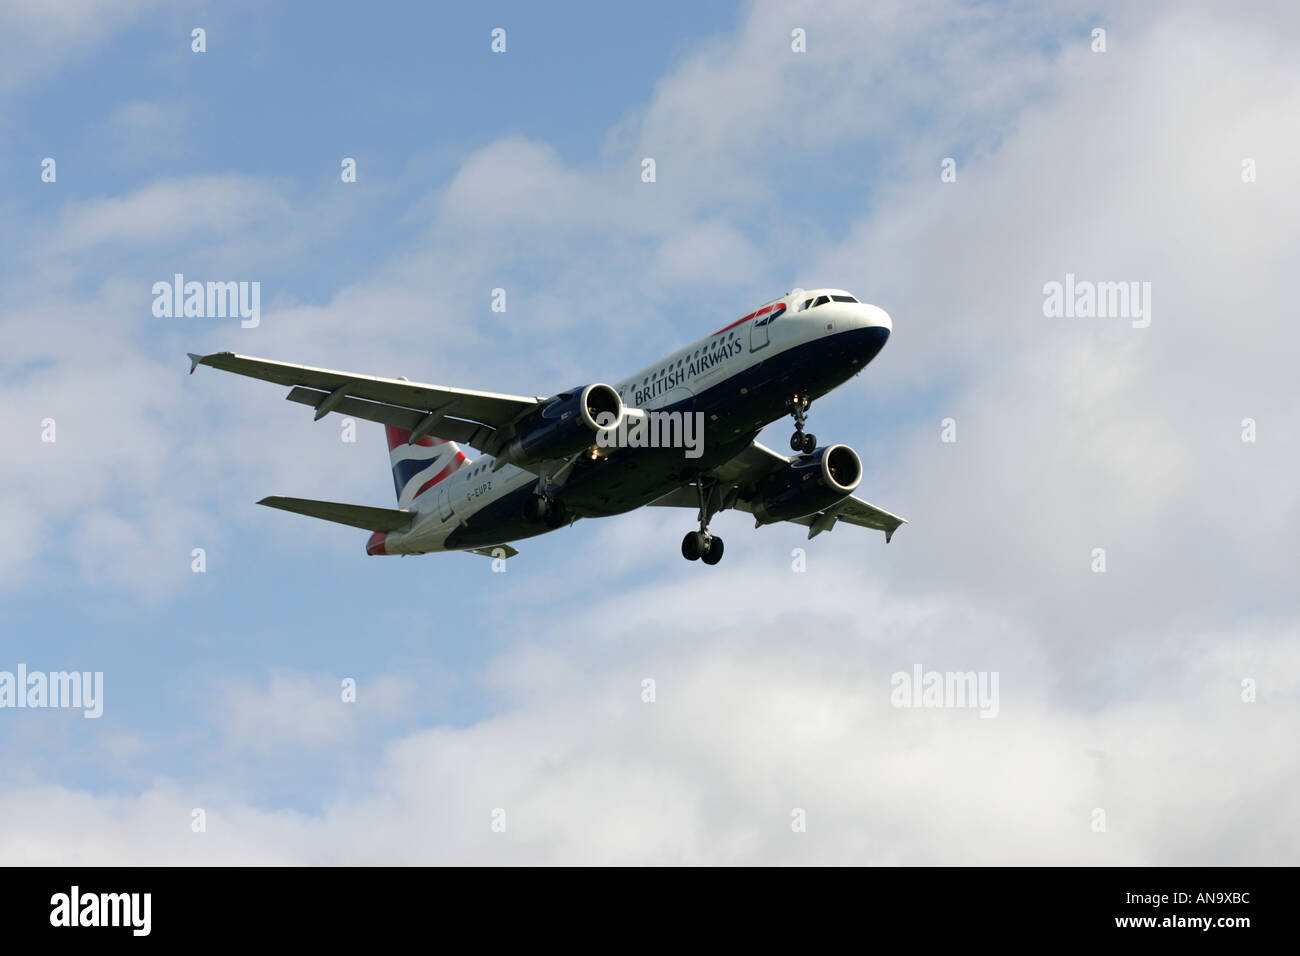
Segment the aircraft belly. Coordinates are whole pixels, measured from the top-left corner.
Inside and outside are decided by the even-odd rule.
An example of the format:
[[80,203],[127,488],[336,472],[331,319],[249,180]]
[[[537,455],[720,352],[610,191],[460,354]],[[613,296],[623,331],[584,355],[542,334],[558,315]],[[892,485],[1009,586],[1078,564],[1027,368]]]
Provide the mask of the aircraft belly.
[[513,490],[490,502],[474,512],[465,516],[458,526],[447,535],[444,545],[445,550],[461,550],[507,543],[539,535],[551,530],[546,525],[527,521],[524,517],[524,502],[533,492],[533,486],[529,484]]

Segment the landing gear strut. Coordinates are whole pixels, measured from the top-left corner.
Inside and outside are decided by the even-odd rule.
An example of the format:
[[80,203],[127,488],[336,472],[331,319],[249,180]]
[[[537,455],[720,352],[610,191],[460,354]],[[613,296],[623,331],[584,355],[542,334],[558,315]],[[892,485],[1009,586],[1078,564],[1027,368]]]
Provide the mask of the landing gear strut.
[[699,518],[700,530],[686,533],[681,546],[683,557],[690,561],[701,560],[708,565],[716,565],[723,556],[724,544],[722,539],[709,533],[708,528],[709,519],[721,508],[721,497],[716,481],[707,481],[701,478],[696,483],[700,504]]
[[[544,522],[551,529],[558,529],[568,522],[567,508],[563,500],[555,494],[562,481],[557,481],[557,472],[548,464],[542,467],[534,492],[524,501],[523,516],[530,523]],[[560,478],[567,477],[567,463],[558,470]]]
[[795,430],[790,441],[790,447],[794,452],[810,453],[817,447],[816,438],[812,433],[804,434],[804,427],[811,401],[807,394],[801,395],[797,394],[786,400],[786,408],[791,414],[795,421]]

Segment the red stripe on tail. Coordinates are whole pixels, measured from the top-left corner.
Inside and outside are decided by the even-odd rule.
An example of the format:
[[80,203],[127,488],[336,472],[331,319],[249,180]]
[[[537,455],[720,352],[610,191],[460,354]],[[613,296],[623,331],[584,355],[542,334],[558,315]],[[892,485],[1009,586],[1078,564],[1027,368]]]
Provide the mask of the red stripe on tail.
[[[409,439],[412,432],[391,426],[385,426],[389,452],[400,446],[410,444]],[[430,447],[447,442],[447,440],[430,436],[425,436],[415,443],[416,446]]]
[[443,480],[452,473],[460,469],[468,460],[466,455],[462,452],[458,452],[455,458],[447,466],[431,479],[419,488],[412,497],[412,502],[431,487]]

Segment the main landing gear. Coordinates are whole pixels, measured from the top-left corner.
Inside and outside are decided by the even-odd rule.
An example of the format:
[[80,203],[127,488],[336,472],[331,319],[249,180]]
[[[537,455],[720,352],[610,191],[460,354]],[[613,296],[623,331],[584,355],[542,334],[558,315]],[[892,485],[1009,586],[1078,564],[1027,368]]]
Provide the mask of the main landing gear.
[[790,447],[794,452],[810,453],[817,447],[816,438],[812,433],[804,434],[804,427],[811,401],[807,394],[801,395],[797,394],[786,400],[786,408],[795,419],[795,430],[790,440]]
[[523,517],[530,523],[544,522],[549,529],[558,529],[569,522],[566,504],[557,494],[567,479],[578,456],[574,456],[564,463],[546,462],[542,465],[532,494],[525,500],[523,508]]
[[531,523],[544,522],[550,529],[558,529],[568,522],[567,508],[563,500],[552,495],[532,494],[525,500],[523,512],[525,519]]
[[699,496],[700,506],[699,516],[700,530],[687,533],[682,542],[681,548],[683,556],[689,561],[701,560],[708,565],[715,565],[721,560],[724,550],[724,544],[722,539],[709,533],[708,528],[709,519],[721,508],[721,497],[716,481],[706,481],[700,478],[696,485]]

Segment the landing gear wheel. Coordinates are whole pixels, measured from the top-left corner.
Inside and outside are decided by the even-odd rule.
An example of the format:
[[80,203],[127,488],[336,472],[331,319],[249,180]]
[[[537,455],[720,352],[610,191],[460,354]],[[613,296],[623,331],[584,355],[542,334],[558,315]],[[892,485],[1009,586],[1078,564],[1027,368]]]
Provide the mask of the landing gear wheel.
[[526,520],[533,524],[546,519],[549,510],[546,498],[539,495],[531,495],[524,503],[523,513]]
[[798,452],[803,451],[804,439],[805,437],[801,431],[796,431],[792,436],[790,440],[790,446],[793,451]]
[[557,529],[568,523],[567,508],[563,500],[557,498],[550,501],[547,505],[543,519],[546,525],[552,529]]
[[682,541],[682,553],[685,558],[692,561],[702,559],[706,564],[715,565],[722,557],[723,547],[721,539],[708,533],[708,524],[711,517],[727,505],[715,479],[705,479],[700,477],[695,484],[699,498],[699,530],[687,534]]
[[813,452],[817,446],[815,435],[810,433],[802,435],[802,451],[806,454]]
[[702,535],[698,532],[689,532],[685,536],[682,542],[681,550],[684,558],[691,561],[698,560],[701,556],[700,539]]

